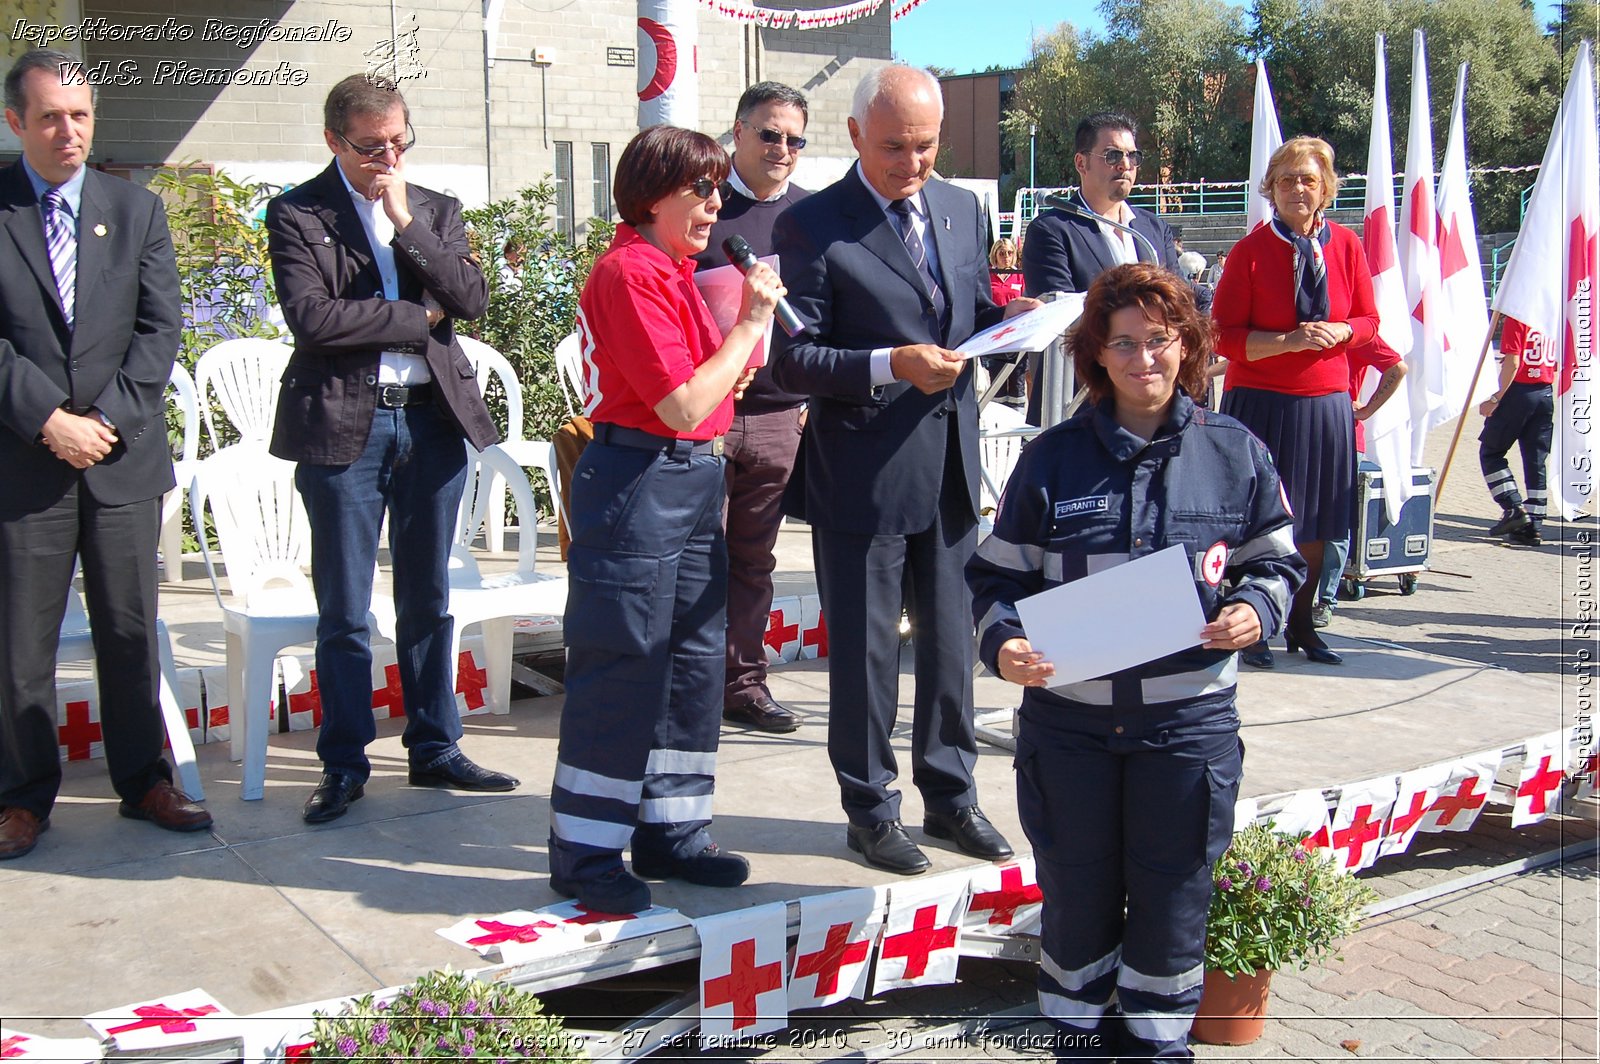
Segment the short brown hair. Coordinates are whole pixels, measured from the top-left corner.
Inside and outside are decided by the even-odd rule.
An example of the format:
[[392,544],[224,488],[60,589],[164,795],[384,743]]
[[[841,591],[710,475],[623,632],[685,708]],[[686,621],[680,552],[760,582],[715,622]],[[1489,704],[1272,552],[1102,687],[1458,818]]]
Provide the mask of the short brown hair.
[[1275,150],[1269,160],[1267,171],[1258,190],[1260,194],[1272,200],[1275,183],[1281,170],[1309,158],[1315,162],[1320,173],[1323,189],[1323,202],[1320,209],[1326,210],[1333,204],[1339,185],[1333,148],[1323,139],[1302,134],[1289,140]]
[[1176,385],[1194,399],[1204,394],[1206,363],[1212,349],[1211,320],[1198,312],[1190,285],[1163,267],[1148,263],[1124,264],[1101,273],[1088,290],[1083,311],[1068,337],[1079,382],[1088,388],[1090,399],[1097,403],[1113,393],[1109,375],[1097,359],[1108,339],[1112,313],[1128,307],[1138,306],[1150,320],[1162,322],[1177,333],[1183,346]]
[[729,169],[729,156],[715,140],[701,133],[668,125],[657,125],[641,131],[625,147],[617,164],[613,186],[613,199],[619,215],[628,225],[635,226],[653,221],[653,206],[666,196],[689,185],[702,176],[719,184],[726,179]]
[[402,94],[395,88],[385,85],[366,74],[355,74],[344,78],[331,89],[324,103],[324,129],[343,135],[348,128],[351,119],[358,115],[385,117],[397,105],[403,109],[405,121],[410,122],[409,108]]

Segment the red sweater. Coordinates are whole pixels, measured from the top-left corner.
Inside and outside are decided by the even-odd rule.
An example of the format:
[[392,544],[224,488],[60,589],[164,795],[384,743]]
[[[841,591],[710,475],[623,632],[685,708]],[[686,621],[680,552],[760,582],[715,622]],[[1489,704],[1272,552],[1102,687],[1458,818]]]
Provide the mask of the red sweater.
[[1247,361],[1246,343],[1249,332],[1288,333],[1299,327],[1295,304],[1294,247],[1267,225],[1260,226],[1233,247],[1216,288],[1211,314],[1217,327],[1216,352],[1230,360],[1223,388],[1248,387],[1301,396],[1316,396],[1348,391],[1350,379],[1346,348],[1365,346],[1376,334],[1378,320],[1371,277],[1359,239],[1347,228],[1328,221],[1330,239],[1324,250],[1327,269],[1330,322],[1347,322],[1355,331],[1349,343],[1329,349],[1291,352],[1256,361]]

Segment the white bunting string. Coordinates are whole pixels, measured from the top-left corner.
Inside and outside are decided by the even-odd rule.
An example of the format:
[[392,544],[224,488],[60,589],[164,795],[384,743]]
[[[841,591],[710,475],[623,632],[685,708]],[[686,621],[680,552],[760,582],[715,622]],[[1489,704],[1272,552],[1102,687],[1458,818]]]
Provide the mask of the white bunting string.
[[857,2],[824,9],[807,10],[766,8],[737,0],[700,0],[701,6],[727,18],[772,29],[809,29],[833,27],[870,16],[882,6],[883,0],[857,0]]

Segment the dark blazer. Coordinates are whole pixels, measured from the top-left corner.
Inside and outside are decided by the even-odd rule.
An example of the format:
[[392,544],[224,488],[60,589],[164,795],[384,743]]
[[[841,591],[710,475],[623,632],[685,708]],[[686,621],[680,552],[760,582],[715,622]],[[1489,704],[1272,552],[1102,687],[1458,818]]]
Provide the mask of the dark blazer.
[[[488,284],[472,260],[456,199],[409,183],[407,196],[413,222],[393,239],[400,289],[398,301],[384,299],[382,280],[364,229],[335,162],[315,178],[271,200],[267,212],[269,248],[278,297],[296,346],[283,378],[270,450],[285,460],[338,466],[354,461],[365,448],[376,403],[376,379],[382,350],[425,355],[434,384],[435,403],[475,448],[482,449],[499,439],[471,366],[454,336],[452,318],[476,319],[488,309]],[[429,331],[422,299],[426,289],[446,312],[446,317]]]
[[[1054,209],[1049,209],[1039,214],[1026,229],[1022,257],[1027,295],[1036,297],[1048,292],[1084,292],[1101,272],[1116,264],[1098,225]],[[1148,237],[1161,254],[1161,264],[1176,273],[1178,269],[1178,253],[1171,228],[1149,211],[1133,207],[1132,228]],[[1148,261],[1149,251],[1135,240],[1139,261]]]
[[[88,170],[80,208],[75,330],[68,331],[51,268],[39,203],[20,161],[0,173],[0,515],[36,512],[59,500],[76,480],[102,505],[120,505],[155,498],[175,486],[164,418],[164,393],[180,343],[182,325],[177,269],[165,212],[159,198],[129,181]],[[115,427],[120,440],[104,460],[80,472],[54,456],[39,438],[49,414],[62,406],[81,415],[97,408]]]
[[951,319],[945,334],[932,316],[928,294],[897,233],[853,167],[841,180],[787,210],[775,228],[774,241],[790,303],[808,329],[795,338],[774,334],[773,378],[780,388],[812,396],[801,454],[785,496],[784,511],[820,527],[861,534],[912,534],[933,525],[944,477],[948,416],[957,418],[961,466],[974,519],[978,513],[979,462],[975,397],[971,369],[964,370],[952,389],[930,396],[899,380],[876,390],[870,384],[871,351],[921,342],[953,347],[1002,317],[990,294],[984,219],[973,194],[935,179],[922,188]]

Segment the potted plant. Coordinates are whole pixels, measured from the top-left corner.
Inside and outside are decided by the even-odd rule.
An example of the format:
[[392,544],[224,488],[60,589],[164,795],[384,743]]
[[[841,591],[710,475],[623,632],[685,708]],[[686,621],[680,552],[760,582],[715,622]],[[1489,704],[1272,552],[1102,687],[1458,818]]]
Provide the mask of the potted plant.
[[542,1003],[534,995],[500,984],[483,982],[461,972],[433,971],[406,987],[390,1000],[376,1000],[369,994],[351,1003],[337,1016],[316,1013],[311,1046],[301,1056],[308,1059],[373,1061],[470,1058],[491,1061],[536,1060],[575,1064],[589,1059],[577,1039],[565,1032],[560,1019],[543,1013]]
[[1208,917],[1204,991],[1192,1032],[1193,1039],[1210,1044],[1239,1045],[1256,1040],[1263,1030],[1270,976],[1275,969],[1294,962],[1302,969],[1332,951],[1340,939],[1357,929],[1363,907],[1376,897],[1367,886],[1336,867],[1326,852],[1309,852],[1295,836],[1279,834],[1262,824],[1252,824],[1239,831],[1213,870],[1213,894]]

